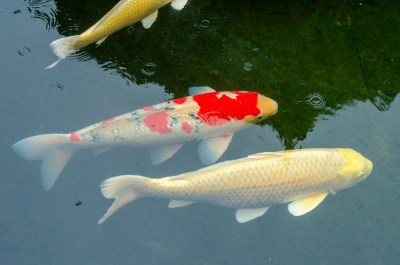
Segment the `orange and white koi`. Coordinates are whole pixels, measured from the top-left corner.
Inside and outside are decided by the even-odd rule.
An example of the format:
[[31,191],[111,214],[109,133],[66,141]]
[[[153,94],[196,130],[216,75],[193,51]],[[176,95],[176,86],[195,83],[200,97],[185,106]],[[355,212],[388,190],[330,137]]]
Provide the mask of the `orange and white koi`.
[[57,61],[45,68],[47,69],[55,67],[61,60],[90,44],[95,42],[99,46],[108,36],[121,29],[137,22],[141,21],[144,28],[148,30],[155,21],[158,14],[158,9],[171,2],[171,5],[174,9],[179,10],[183,9],[188,0],[120,0],[111,10],[96,23],[80,35],[61,38],[52,42],[50,45],[55,55],[59,57]]
[[246,222],[261,216],[273,205],[281,204],[289,202],[288,209],[292,215],[299,216],[311,211],[321,203],[329,193],[334,194],[338,191],[348,188],[362,181],[371,173],[373,166],[370,161],[357,152],[351,149],[303,149],[278,152],[259,153],[245,158],[220,163],[195,171],[171,177],[152,179],[141,176],[126,175],[110,178],[101,183],[101,192],[107,198],[114,198],[115,200],[104,216],[99,220],[99,224],[103,222],[122,206],[136,199],[144,197],[152,197],[170,199],[169,208],[182,207],[197,202],[203,202],[236,209],[236,220],[241,223]]
[[151,160],[154,165],[162,163],[174,155],[181,147],[184,142],[196,140],[200,141],[198,149],[201,161],[205,164],[214,163],[226,150],[234,133],[275,114],[279,105],[273,100],[254,92],[233,91],[229,92],[218,92],[208,87],[193,87],[188,90],[191,96],[175,99],[108,119],[69,134],[47,134],[30,137],[19,141],[13,145],[13,149],[26,160],[42,160],[41,173],[43,184],[46,190],[50,189],[71,157],[79,149],[90,148],[97,154],[117,146],[151,146],[150,155]]

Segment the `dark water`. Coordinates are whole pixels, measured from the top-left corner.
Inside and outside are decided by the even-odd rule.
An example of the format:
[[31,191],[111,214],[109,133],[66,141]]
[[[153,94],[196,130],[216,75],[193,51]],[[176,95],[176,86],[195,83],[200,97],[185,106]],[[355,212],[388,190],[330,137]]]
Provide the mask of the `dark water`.
[[[57,59],[48,48],[48,43],[62,36],[77,35],[92,25],[117,2],[109,0],[31,1],[3,0],[0,5],[1,26],[0,103],[1,122],[0,157],[2,173],[0,212],[0,264],[295,264],[397,264],[400,253],[400,133],[400,101],[397,95],[400,90],[400,1],[348,1],[208,0],[192,0],[180,13],[167,6],[161,9],[157,20],[149,30],[145,30],[138,24],[113,34],[98,48],[92,45],[63,61],[53,70],[42,69]],[[88,150],[78,153],[65,168],[55,186],[48,192],[44,192],[39,177],[40,162],[25,162],[9,148],[16,141],[29,136],[53,132],[70,132],[100,120],[176,97],[187,96],[187,86],[207,85],[219,90],[243,90],[256,91],[275,99],[279,104],[279,113],[259,126],[254,126],[236,135],[220,161],[234,159],[258,152],[311,147],[350,147],[360,152],[374,163],[374,171],[363,183],[328,198],[316,209],[303,217],[292,217],[285,206],[273,207],[265,216],[244,224],[235,222],[233,210],[201,204],[175,209],[167,209],[167,201],[145,199],[129,204],[100,226],[96,223],[111,203],[100,194],[99,184],[103,179],[122,174],[137,174],[157,178],[202,168],[194,143],[187,144],[169,161],[157,167],[151,166],[145,149],[131,148],[115,149],[94,158]]]

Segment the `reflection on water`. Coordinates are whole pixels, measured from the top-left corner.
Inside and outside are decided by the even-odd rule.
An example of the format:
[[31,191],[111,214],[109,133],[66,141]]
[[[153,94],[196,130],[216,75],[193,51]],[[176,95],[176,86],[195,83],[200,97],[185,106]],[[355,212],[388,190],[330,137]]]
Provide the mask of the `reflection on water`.
[[[0,220],[0,264],[245,264],[397,264],[400,229],[398,206],[400,202],[400,144],[399,48],[400,1],[274,0],[193,0],[179,13],[166,6],[150,30],[144,30],[139,23],[115,33],[97,48],[92,44],[50,71],[41,70],[55,59],[47,45],[59,35],[68,36],[80,33],[92,25],[114,5],[117,0],[20,1],[7,0],[0,11],[5,21],[1,26],[8,40],[1,43],[5,63],[1,64],[0,109],[3,116],[0,159],[3,163],[0,209],[2,213]],[[223,160],[238,158],[256,151],[272,151],[288,148],[334,146],[353,147],[374,162],[373,174],[357,187],[329,198],[314,212],[300,218],[290,217],[286,207],[274,207],[261,219],[242,225],[235,222],[232,209],[199,204],[179,209],[168,209],[165,201],[143,199],[128,206],[107,223],[97,227],[96,222],[110,203],[99,192],[99,183],[104,179],[120,174],[139,174],[156,178],[194,170],[201,167],[193,143],[189,143],[169,162],[154,168],[149,162],[146,150],[127,148],[112,150],[94,158],[86,152],[79,153],[65,169],[58,185],[46,194],[40,185],[39,173],[40,163],[24,161],[9,148],[15,141],[31,135],[79,128],[93,122],[175,97],[187,96],[187,86],[208,85],[220,90],[254,90],[277,100],[280,105],[279,112],[267,122],[268,126],[255,126],[237,134]],[[245,70],[246,62],[251,64],[250,71]],[[35,11],[47,14],[37,16]]]
[[[118,74],[132,82],[141,84],[151,81],[165,85],[168,93],[172,93],[178,97],[187,95],[186,88],[194,84],[208,85],[218,90],[254,90],[273,98],[280,103],[280,118],[268,121],[279,134],[287,149],[293,148],[299,140],[304,140],[307,134],[313,127],[318,116],[330,114],[355,100],[365,101],[369,100],[381,111],[387,110],[400,88],[395,78],[398,73],[400,53],[392,42],[384,42],[372,36],[379,36],[383,39],[395,37],[387,29],[399,23],[399,10],[389,10],[397,1],[386,1],[379,6],[385,17],[376,12],[377,3],[367,2],[360,5],[358,1],[318,1],[312,4],[293,1],[290,6],[280,1],[258,1],[246,3],[242,0],[230,1],[228,7],[225,1],[192,1],[180,13],[167,6],[160,10],[158,19],[148,31],[137,24],[113,34],[100,46],[91,45],[71,57],[81,61],[94,60],[106,70]],[[72,0],[68,1],[54,1],[54,9],[51,1],[29,1],[28,8],[35,10],[33,18],[43,20],[47,28],[56,28],[63,35],[68,36],[81,33],[93,24],[112,7],[112,1],[101,0],[97,2]]]

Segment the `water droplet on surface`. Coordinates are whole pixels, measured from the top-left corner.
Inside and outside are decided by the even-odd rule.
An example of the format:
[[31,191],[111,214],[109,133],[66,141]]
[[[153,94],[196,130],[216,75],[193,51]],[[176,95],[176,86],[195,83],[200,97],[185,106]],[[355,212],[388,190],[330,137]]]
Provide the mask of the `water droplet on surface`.
[[245,62],[247,63],[244,63],[243,69],[246,71],[251,71],[253,66],[250,62]]
[[313,107],[317,109],[324,108],[326,103],[322,96],[318,93],[312,93],[307,96],[307,100],[305,102]]
[[141,70],[142,73],[148,76],[151,76],[155,74],[155,70],[157,65],[154,63],[149,62],[148,64],[147,62]]
[[208,20],[202,20],[200,23],[200,27],[202,28],[206,28],[210,27],[211,22]]

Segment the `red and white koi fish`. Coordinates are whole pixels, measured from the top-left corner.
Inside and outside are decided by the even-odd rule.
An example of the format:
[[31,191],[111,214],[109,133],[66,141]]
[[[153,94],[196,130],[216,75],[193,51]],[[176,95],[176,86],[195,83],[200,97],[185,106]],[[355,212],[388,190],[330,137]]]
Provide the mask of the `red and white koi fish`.
[[171,100],[108,119],[69,134],[47,134],[30,137],[19,141],[12,146],[15,152],[27,160],[42,160],[41,173],[43,185],[46,190],[51,188],[68,161],[79,149],[91,148],[96,155],[117,146],[150,146],[150,157],[153,164],[158,165],[173,156],[181,147],[184,142],[196,140],[200,141],[198,150],[201,161],[205,164],[212,164],[226,151],[234,133],[245,128],[250,125],[259,122],[276,113],[278,106],[275,101],[255,92],[236,91],[228,92],[218,92],[208,87],[192,87],[188,89],[191,96]]
[[172,7],[177,10],[181,10],[186,4],[188,0],[120,0],[113,8],[96,23],[80,35],[66,37],[53,41],[50,45],[53,51],[59,58],[57,61],[45,68],[51,68],[57,65],[57,63],[71,54],[92,43],[96,42],[99,46],[108,36],[121,29],[137,22],[141,21],[144,28],[147,29],[154,23],[158,15],[158,9],[171,2]]

